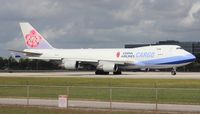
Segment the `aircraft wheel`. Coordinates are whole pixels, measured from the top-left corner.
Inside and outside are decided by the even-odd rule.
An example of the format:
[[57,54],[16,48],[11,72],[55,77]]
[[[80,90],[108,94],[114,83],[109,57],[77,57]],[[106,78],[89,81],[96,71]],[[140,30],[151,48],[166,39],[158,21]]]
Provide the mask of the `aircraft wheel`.
[[113,75],[121,75],[123,73],[120,71],[117,71],[113,72]]
[[171,72],[171,75],[176,75],[176,68],[173,68]]
[[98,70],[94,73],[97,75],[109,75],[109,72],[105,72],[102,70]]
[[172,75],[176,75],[176,71],[172,71],[171,74]]

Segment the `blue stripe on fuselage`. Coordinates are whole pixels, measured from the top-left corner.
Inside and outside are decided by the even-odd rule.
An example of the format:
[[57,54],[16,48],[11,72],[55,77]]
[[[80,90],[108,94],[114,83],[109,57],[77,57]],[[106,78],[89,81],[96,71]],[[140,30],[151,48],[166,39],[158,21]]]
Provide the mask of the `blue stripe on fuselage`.
[[188,60],[183,60],[170,62],[162,63],[158,64],[158,65],[171,64],[180,64],[193,62],[195,59],[186,59]]
[[179,56],[170,57],[166,58],[157,59],[145,61],[141,61],[140,63],[143,63],[145,65],[160,65],[175,64],[180,64],[192,62],[196,59],[191,53],[191,55]]

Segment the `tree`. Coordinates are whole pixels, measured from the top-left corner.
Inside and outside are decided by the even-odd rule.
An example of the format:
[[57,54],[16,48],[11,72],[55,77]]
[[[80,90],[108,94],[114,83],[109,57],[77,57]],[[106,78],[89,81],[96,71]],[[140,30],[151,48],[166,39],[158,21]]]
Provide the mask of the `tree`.
[[31,69],[30,65],[30,61],[32,60],[25,58],[26,59],[22,58],[19,60],[19,64],[20,70],[30,70]]
[[14,59],[11,55],[8,60],[8,65],[9,69],[13,69],[18,70],[19,69],[18,64],[18,63],[15,58]]
[[4,69],[5,65],[4,60],[1,56],[0,59],[0,68],[1,70]]

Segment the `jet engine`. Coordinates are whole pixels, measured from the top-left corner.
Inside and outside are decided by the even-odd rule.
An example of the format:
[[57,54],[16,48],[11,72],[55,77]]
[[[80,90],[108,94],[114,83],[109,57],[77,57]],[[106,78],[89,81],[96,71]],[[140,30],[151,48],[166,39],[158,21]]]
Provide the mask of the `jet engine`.
[[66,69],[68,69],[73,70],[78,68],[78,62],[74,60],[70,60],[64,59],[62,61],[62,66]]
[[118,70],[117,64],[116,66],[115,63],[111,62],[99,62],[98,66],[97,64],[97,69],[99,70],[103,70],[105,72],[114,72]]

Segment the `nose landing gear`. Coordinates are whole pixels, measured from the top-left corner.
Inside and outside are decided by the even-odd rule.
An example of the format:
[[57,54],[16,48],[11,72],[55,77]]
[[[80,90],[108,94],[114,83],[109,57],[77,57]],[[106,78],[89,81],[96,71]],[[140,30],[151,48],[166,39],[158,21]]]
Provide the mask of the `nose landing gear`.
[[176,68],[174,67],[171,72],[171,75],[176,75]]

